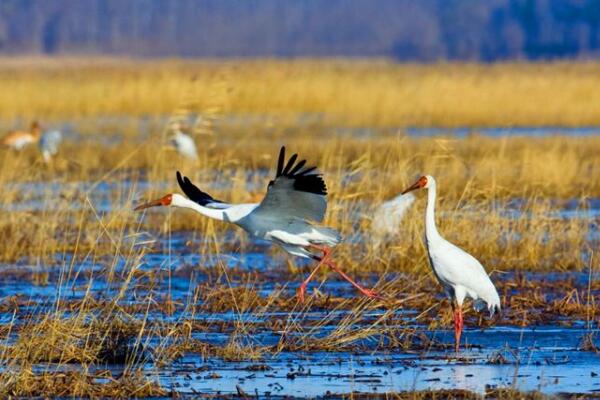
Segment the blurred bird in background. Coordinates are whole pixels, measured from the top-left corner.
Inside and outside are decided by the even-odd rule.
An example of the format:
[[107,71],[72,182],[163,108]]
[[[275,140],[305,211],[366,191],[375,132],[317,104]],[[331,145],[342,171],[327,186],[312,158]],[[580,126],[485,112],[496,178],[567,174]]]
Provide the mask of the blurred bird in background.
[[180,122],[173,122],[169,128],[169,133],[168,140],[170,145],[181,155],[191,160],[197,160],[198,158],[197,149],[194,140],[190,135],[186,134],[182,131],[182,126]]
[[39,140],[38,146],[43,158],[44,162],[48,163],[58,152],[59,147],[62,140],[62,136],[61,132],[56,130],[52,130],[43,133]]
[[39,141],[41,134],[41,127],[37,121],[33,121],[29,130],[30,131],[24,131],[18,130],[12,131],[6,134],[2,139],[2,144],[11,148],[17,151],[21,151],[26,147]]
[[21,151],[30,145],[37,143],[40,152],[45,163],[51,162],[52,157],[58,153],[59,147],[62,140],[62,133],[56,130],[47,131],[43,132],[41,126],[38,121],[33,121],[29,130],[30,131],[22,131],[18,130],[12,131],[5,135],[2,139],[2,144],[16,151]]
[[373,246],[377,249],[389,242],[397,236],[401,222],[408,210],[415,200],[413,193],[401,194],[381,204],[376,208],[372,218],[371,230]]

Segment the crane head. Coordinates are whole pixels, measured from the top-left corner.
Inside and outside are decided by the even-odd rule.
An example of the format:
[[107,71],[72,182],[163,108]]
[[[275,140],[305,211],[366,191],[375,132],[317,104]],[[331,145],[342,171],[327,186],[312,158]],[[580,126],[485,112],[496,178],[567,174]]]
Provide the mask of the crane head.
[[173,198],[173,194],[168,194],[158,199],[139,205],[134,208],[134,211],[139,211],[147,208],[159,206],[169,206],[172,204]]
[[428,188],[429,184],[433,179],[432,177],[428,176],[421,176],[415,183],[402,192],[403,195],[414,190],[420,189],[423,188]]

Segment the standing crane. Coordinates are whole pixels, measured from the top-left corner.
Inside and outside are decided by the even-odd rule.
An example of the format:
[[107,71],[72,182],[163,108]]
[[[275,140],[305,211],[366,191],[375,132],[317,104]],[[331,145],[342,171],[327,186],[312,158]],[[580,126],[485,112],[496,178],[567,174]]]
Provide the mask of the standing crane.
[[136,207],[136,211],[156,206],[167,206],[191,209],[205,216],[237,225],[253,236],[266,240],[278,245],[291,255],[312,259],[318,262],[317,266],[302,283],[298,290],[298,298],[303,303],[307,285],[322,265],[326,265],[339,274],[365,296],[372,298],[380,297],[373,291],[362,287],[342,271],[331,258],[331,251],[341,240],[341,236],[336,230],[315,224],[323,221],[327,206],[327,189],[321,174],[316,172],[316,167],[305,167],[306,159],[295,163],[298,157],[295,153],[285,163],[285,147],[281,147],[279,155],[275,179],[269,182],[266,195],[260,203],[238,204],[228,204],[214,198],[197,187],[186,177],[177,172],[178,183],[187,198],[177,193],[172,193]]
[[492,317],[496,310],[501,311],[500,299],[495,287],[481,263],[471,255],[445,239],[438,233],[435,222],[436,180],[431,176],[427,175],[420,178],[402,193],[404,194],[414,190],[423,188],[428,190],[427,206],[425,216],[426,242],[430,263],[435,275],[451,302],[453,312],[455,339],[455,351],[459,351],[460,341],[463,328],[463,317],[462,306],[465,298],[472,298],[476,309],[487,307]]

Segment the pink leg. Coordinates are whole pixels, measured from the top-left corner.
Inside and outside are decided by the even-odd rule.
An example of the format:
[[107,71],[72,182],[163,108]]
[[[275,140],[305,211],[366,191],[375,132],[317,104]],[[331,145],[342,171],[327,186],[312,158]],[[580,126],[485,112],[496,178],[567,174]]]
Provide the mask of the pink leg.
[[298,295],[301,302],[303,301],[306,288],[306,286],[313,276],[317,270],[324,264],[326,264],[354,286],[358,289],[361,293],[370,298],[376,298],[381,299],[381,297],[375,292],[369,289],[366,289],[361,286],[344,273],[337,265],[330,260],[331,249],[327,246],[323,246],[311,245],[310,247],[320,251],[324,254],[315,269],[304,282],[300,286]]
[[349,282],[364,295],[370,298],[374,298],[381,299],[381,296],[374,291],[363,287],[357,283],[353,280],[347,275],[334,263],[330,259],[325,259],[322,261],[329,266],[346,280]]
[[303,303],[305,299],[305,294],[307,285],[314,276],[319,269],[324,263],[324,259],[325,258],[321,259],[317,265],[307,278],[303,281],[298,290],[298,297],[300,302]]
[[463,321],[462,306],[458,305],[453,307],[454,321],[455,343],[455,350],[457,353],[459,352],[460,342],[463,326]]
[[325,262],[325,261],[329,256],[331,251],[330,248],[323,246],[324,247],[314,245],[310,247],[322,252],[323,254],[319,262],[315,268],[310,274],[302,283],[298,289],[298,297],[300,302],[303,303],[305,298],[306,287],[310,281],[316,273]]

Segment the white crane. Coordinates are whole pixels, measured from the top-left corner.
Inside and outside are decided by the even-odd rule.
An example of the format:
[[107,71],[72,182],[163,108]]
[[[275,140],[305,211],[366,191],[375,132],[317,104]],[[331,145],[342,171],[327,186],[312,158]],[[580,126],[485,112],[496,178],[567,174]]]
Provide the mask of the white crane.
[[187,177],[183,177],[177,172],[178,183],[187,198],[176,193],[169,194],[159,199],[137,206],[136,211],[155,206],[171,206],[191,209],[205,216],[237,225],[253,236],[267,240],[282,247],[285,251],[295,256],[314,259],[319,262],[316,267],[302,283],[298,290],[299,301],[303,302],[307,285],[321,266],[326,265],[338,273],[364,295],[373,298],[380,297],[373,291],[362,287],[342,271],[330,258],[331,249],[341,241],[341,236],[336,230],[314,224],[323,221],[327,206],[327,189],[321,174],[316,172],[316,167],[305,167],[306,159],[296,163],[297,154],[293,154],[286,163],[285,158],[285,146],[280,149],[275,179],[269,182],[266,195],[260,203],[240,204],[228,204],[215,199],[195,186]]
[[455,338],[455,349],[458,353],[463,325],[462,303],[466,297],[473,299],[475,308],[480,309],[486,306],[491,316],[501,309],[500,299],[495,287],[481,263],[471,255],[446,240],[438,233],[435,222],[436,182],[432,176],[427,175],[422,177],[403,192],[403,194],[418,189],[424,188],[428,189],[428,198],[425,219],[427,249],[431,265],[435,275],[451,302],[453,310]]
[[411,193],[401,194],[379,205],[375,210],[372,220],[371,229],[373,244],[377,250],[382,244],[387,242],[396,235],[399,226],[406,213],[415,200],[415,196]]
[[62,134],[58,131],[54,130],[45,132],[41,135],[38,145],[43,158],[46,163],[50,162],[51,158],[57,154],[59,146],[62,140]]
[[189,159],[194,160],[198,159],[197,149],[194,141],[192,137],[182,132],[180,123],[177,122],[172,124],[171,129],[171,134],[169,140],[169,142],[178,153],[183,156]]

